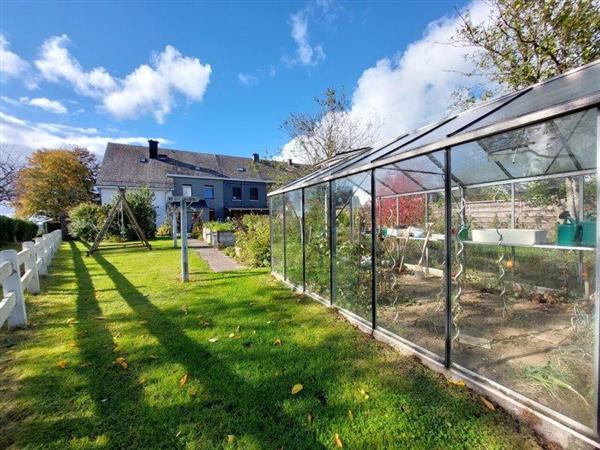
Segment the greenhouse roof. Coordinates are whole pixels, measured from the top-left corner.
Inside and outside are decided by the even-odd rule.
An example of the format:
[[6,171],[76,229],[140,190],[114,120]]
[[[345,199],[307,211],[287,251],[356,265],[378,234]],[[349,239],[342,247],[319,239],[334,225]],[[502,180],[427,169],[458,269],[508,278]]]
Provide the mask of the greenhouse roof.
[[[461,113],[404,134],[378,147],[362,149],[331,161],[314,172],[270,193],[271,195],[302,188],[385,165],[386,169],[399,170],[413,179],[416,190],[435,190],[443,187],[443,155],[432,154],[420,159],[419,168],[415,170],[414,159],[410,168],[402,167],[402,160],[464,143],[464,151],[469,153],[469,167],[453,167],[453,179],[455,184],[469,187],[485,181],[500,182],[535,176],[551,176],[556,173],[582,172],[596,168],[596,164],[585,146],[578,145],[580,135],[596,128],[596,115],[583,112],[559,119],[557,117],[577,112],[600,104],[600,61],[596,61],[556,77],[507,95],[487,101]],[[534,126],[515,133],[509,131],[542,122],[546,122],[545,127]],[[391,196],[398,192],[385,192]]]

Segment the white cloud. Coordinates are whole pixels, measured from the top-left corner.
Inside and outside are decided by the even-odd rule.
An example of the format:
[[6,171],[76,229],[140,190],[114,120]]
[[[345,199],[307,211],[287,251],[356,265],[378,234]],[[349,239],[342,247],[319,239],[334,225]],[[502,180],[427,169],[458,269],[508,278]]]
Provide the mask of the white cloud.
[[81,94],[92,97],[100,97],[107,92],[116,88],[116,82],[109,73],[102,67],[96,67],[89,71],[85,71],[77,60],[71,56],[67,47],[70,41],[67,35],[54,36],[46,40],[42,45],[39,57],[34,63],[46,81],[55,82],[66,81],[72,84],[76,91]]
[[[36,149],[43,148],[72,148],[76,146],[85,147],[101,158],[108,142],[131,144],[147,145],[147,137],[137,136],[112,136],[102,135],[94,128],[83,128],[70,126],[62,124],[42,123],[32,123],[0,111],[0,143],[6,143],[11,150],[26,156]],[[165,144],[173,143],[167,139],[159,138],[160,143]]]
[[[429,24],[422,38],[410,44],[403,53],[393,58],[384,58],[363,72],[358,81],[352,100],[352,114],[373,117],[382,124],[381,135],[383,139],[393,138],[405,132],[446,116],[452,92],[459,88],[473,86],[483,81],[467,77],[465,73],[472,71],[475,67],[473,61],[465,59],[465,55],[473,50],[448,44],[460,24],[460,18],[455,15],[443,17]],[[489,16],[489,6],[485,1],[475,0],[468,7],[473,21],[483,21]]]
[[152,56],[152,66],[142,65],[129,75],[120,83],[120,87],[104,98],[103,103],[105,108],[118,119],[134,118],[144,114],[153,114],[158,123],[163,123],[165,115],[169,113],[175,104],[175,93],[183,95],[188,101],[200,101],[205,93],[210,80],[211,66],[207,64],[202,65],[197,58],[183,56],[177,49],[168,45],[162,53]]
[[9,49],[9,43],[3,34],[0,33],[0,78],[3,82],[7,78],[12,77],[16,77],[24,73],[28,70],[29,64],[15,53],[11,52]]
[[[294,65],[315,66],[326,57],[325,53],[321,45],[315,45],[311,44],[308,29],[309,21],[314,12],[313,7],[307,7],[295,13],[290,16],[291,36],[296,44],[295,56],[292,58],[288,57],[284,57],[284,61],[289,65]],[[325,12],[329,7],[329,2],[317,3],[317,7]]]
[[170,113],[176,103],[176,96],[181,95],[188,101],[201,101],[208,86],[211,72],[211,65],[201,64],[199,59],[185,56],[168,44],[162,53],[152,55],[150,64],[141,65],[123,79],[115,78],[102,67],[96,67],[86,71],[70,53],[67,47],[70,41],[66,35],[50,37],[42,45],[39,58],[35,61],[35,65],[45,80],[51,82],[68,82],[80,94],[101,100],[102,108],[118,119],[130,119],[149,114],[153,115],[157,122],[163,123],[166,115]]
[[250,74],[240,73],[239,72],[238,77],[239,81],[248,86],[255,85],[258,81],[258,77],[255,76]]
[[35,98],[22,97],[19,99],[21,103],[37,107],[50,112],[57,114],[66,114],[68,111],[66,107],[60,102],[55,100],[51,100],[45,97]]

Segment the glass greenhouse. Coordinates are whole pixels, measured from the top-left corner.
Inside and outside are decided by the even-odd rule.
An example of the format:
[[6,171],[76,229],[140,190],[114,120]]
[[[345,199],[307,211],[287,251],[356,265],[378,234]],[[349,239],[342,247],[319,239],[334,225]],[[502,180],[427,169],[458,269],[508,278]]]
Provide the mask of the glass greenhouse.
[[325,304],[333,306],[356,323],[419,354],[424,359],[451,370],[456,375],[496,391],[579,434],[598,441],[599,417],[598,369],[599,351],[598,284],[600,277],[598,258],[598,202],[600,61],[523,90],[483,103],[465,112],[401,136],[377,148],[359,149],[323,163],[316,171],[270,194],[272,269],[274,275]]

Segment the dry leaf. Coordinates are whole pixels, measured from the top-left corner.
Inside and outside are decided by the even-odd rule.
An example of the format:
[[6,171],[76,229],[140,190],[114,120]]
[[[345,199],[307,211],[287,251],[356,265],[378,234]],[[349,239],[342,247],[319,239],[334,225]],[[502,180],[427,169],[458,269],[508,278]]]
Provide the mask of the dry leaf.
[[147,379],[143,377],[139,379],[138,384],[142,385],[146,383],[147,380],[145,380]]
[[227,436],[227,443],[230,444],[234,444],[236,440],[235,435],[230,434],[230,435]]
[[240,331],[240,326],[239,324],[236,328],[236,332],[239,333]]
[[62,369],[66,369],[68,365],[68,364],[66,360],[62,360],[58,362],[58,366]]
[[281,339],[276,339],[273,344],[273,345],[278,346],[282,346],[282,342]]
[[353,420],[354,418],[353,414],[351,410],[348,410],[348,415],[349,419]]
[[71,348],[75,348],[77,346],[76,342],[72,341],[68,343],[68,346]]
[[314,419],[314,417],[312,413],[308,413],[307,416],[307,420],[309,424],[313,424],[312,423]]
[[138,322],[141,324],[148,324],[148,321],[146,320],[142,320]]
[[151,359],[155,360],[159,358],[155,355],[151,354],[147,357],[150,359]]
[[298,383],[294,385],[291,390],[291,394],[294,395],[298,394],[299,392],[303,390],[303,385],[300,383]]
[[231,333],[229,336],[229,338],[231,338],[235,337],[235,333]]
[[453,379],[449,379],[448,382],[456,386],[463,387],[465,386],[465,382],[464,381],[459,379],[455,380]]
[[186,305],[183,305],[181,308],[181,309],[186,316],[188,314],[188,310]]
[[68,319],[66,323],[69,325],[71,325],[77,323],[77,320],[73,318],[69,318],[71,319]]
[[118,357],[115,361],[114,363],[120,365],[125,371],[128,367],[128,364],[125,359],[126,358],[120,357]]
[[105,320],[107,319],[103,316],[98,316],[94,318],[97,320]]
[[219,339],[215,337],[216,338],[213,338],[209,339],[209,342],[213,343],[218,341]]
[[491,411],[495,411],[496,408],[495,407],[489,400],[482,396],[480,396],[481,401],[482,401],[487,408]]
[[369,395],[368,391],[367,391],[363,389],[360,390],[361,395],[363,395],[364,399],[369,399]]
[[336,434],[334,435],[336,447],[341,448],[343,448],[343,444],[341,439],[338,433],[334,433]]
[[181,435],[182,431],[181,430],[177,432],[175,436],[177,438]]
[[185,376],[184,374],[179,381],[179,386],[186,386],[184,385],[188,382],[189,376],[186,372]]
[[123,349],[118,345],[117,345],[113,348],[113,352],[117,353],[121,351]]

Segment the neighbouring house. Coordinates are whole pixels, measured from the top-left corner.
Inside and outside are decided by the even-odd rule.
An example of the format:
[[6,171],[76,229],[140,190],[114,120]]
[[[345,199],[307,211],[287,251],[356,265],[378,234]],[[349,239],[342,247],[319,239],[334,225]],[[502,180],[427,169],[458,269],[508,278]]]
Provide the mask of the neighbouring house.
[[[267,192],[271,186],[293,180],[307,171],[307,166],[293,163],[290,159],[286,162],[260,159],[256,153],[250,158],[212,154],[162,148],[159,149],[157,140],[149,140],[148,147],[115,143],[108,143],[96,184],[103,205],[109,203],[116,194],[118,187],[125,187],[131,189],[146,187],[154,193],[154,203],[157,213],[157,227],[167,219],[167,200],[170,195],[199,197],[201,208],[200,215],[203,220],[222,220],[248,213],[268,213]],[[187,221],[191,226],[192,220]]]

